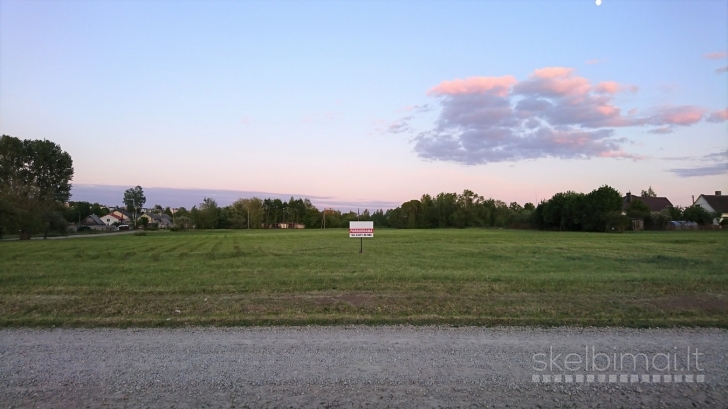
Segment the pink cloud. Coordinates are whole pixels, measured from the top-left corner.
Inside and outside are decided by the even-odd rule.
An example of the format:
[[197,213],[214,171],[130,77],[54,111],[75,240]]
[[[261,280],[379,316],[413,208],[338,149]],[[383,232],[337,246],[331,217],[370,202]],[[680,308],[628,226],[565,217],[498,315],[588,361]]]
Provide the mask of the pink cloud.
[[613,81],[605,81],[601,82],[594,87],[594,92],[599,93],[611,94],[615,94],[619,92],[628,91],[633,93],[638,91],[638,86],[626,86]]
[[622,150],[616,150],[614,151],[607,151],[599,153],[598,156],[604,158],[626,158],[636,160],[641,160],[646,158],[640,155],[636,155],[628,153]]
[[697,106],[678,106],[680,107],[662,108],[658,109],[657,114],[652,118],[651,123],[658,125],[662,125],[666,124],[671,125],[691,125],[701,120],[705,114],[705,109]]
[[709,122],[721,122],[728,121],[728,108],[721,110],[712,112],[708,117],[706,120]]
[[463,80],[459,79],[451,81],[444,81],[432,88],[426,93],[429,95],[456,95],[467,94],[488,93],[500,96],[504,96],[508,95],[510,89],[517,81],[512,75],[497,77],[470,77]]
[[728,72],[728,66],[724,66],[726,67],[721,67],[716,69],[715,72],[719,74],[721,73]]
[[707,53],[702,56],[706,59],[712,59],[710,60],[720,59],[728,57],[728,53],[724,52],[716,52],[712,53]]
[[602,105],[597,105],[596,110],[602,114],[607,117],[611,117],[619,114],[620,113],[620,109],[614,106],[606,104]]
[[589,81],[585,78],[572,75],[575,69],[562,67],[547,67],[540,69],[536,69],[528,79],[518,83],[514,87],[514,92],[525,94],[538,94],[544,96],[565,96],[570,95],[575,96],[587,94],[591,88]]
[[[513,76],[491,77],[473,77],[442,82],[428,91],[429,95],[447,97],[439,99],[440,113],[432,128],[421,132],[413,139],[415,151],[420,158],[455,162],[469,165],[550,157],[580,159],[597,158],[626,158],[637,160],[645,158],[625,152],[623,148],[629,140],[615,135],[616,128],[649,126],[649,133],[664,134],[672,132],[679,126],[690,126],[704,119],[707,113],[706,109],[696,106],[673,106],[661,107],[641,113],[631,108],[625,115],[615,101],[615,94],[622,92],[637,92],[638,86],[621,84],[615,81],[604,81],[592,86],[589,80],[577,74],[572,67],[547,67],[534,70],[525,80],[517,81]],[[387,131],[391,133],[414,133],[407,120],[391,124]],[[712,122],[724,121],[728,115],[728,110],[713,112],[707,119]]]
[[605,60],[595,59],[592,59],[585,61],[586,64],[591,65],[598,64],[604,61]]
[[533,76],[541,78],[551,78],[566,77],[570,76],[574,72],[574,68],[558,67],[544,67],[546,68],[536,69],[535,68]]

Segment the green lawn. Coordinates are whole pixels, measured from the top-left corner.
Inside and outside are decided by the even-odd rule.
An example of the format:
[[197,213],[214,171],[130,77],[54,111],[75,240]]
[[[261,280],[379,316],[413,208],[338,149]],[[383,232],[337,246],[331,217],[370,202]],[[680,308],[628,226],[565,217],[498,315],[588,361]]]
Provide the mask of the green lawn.
[[651,232],[611,234],[501,230],[377,230],[374,239],[364,239],[364,253],[359,255],[359,239],[349,239],[347,229],[330,230],[153,232],[141,237],[131,235],[60,240],[0,241],[0,326],[137,326],[392,323],[475,325],[540,325],[703,326],[728,327],[728,232]]

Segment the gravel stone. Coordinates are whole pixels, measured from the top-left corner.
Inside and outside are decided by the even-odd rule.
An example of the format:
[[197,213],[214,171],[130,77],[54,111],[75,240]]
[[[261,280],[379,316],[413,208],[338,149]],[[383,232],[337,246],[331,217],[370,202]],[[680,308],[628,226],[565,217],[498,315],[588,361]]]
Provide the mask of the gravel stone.
[[[583,407],[728,407],[728,331],[717,329],[533,328],[369,326],[326,327],[288,327],[144,329],[0,329],[0,402],[3,407],[31,408],[104,407],[246,408],[251,407],[456,407],[479,408],[532,407],[564,408]],[[549,347],[560,354],[579,353],[592,346],[599,352],[643,353],[649,356],[681,350],[689,346],[702,352],[701,371],[643,372],[631,370],[617,374],[704,374],[705,382],[565,382],[568,371],[540,372],[534,368],[534,353],[549,353]],[[562,382],[533,382],[533,375],[561,375]],[[676,354],[679,370],[685,365],[684,355]],[[611,372],[574,372],[576,374],[616,374]]]

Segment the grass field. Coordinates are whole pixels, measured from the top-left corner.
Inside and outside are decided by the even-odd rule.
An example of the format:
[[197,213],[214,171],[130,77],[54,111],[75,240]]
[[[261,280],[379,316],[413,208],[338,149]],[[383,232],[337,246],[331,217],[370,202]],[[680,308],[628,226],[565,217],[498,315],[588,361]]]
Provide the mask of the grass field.
[[359,255],[359,239],[349,239],[347,229],[330,230],[149,232],[147,236],[132,236],[0,242],[0,326],[136,326],[322,324],[364,323],[369,324],[540,325],[699,326],[728,327],[728,234],[724,232],[654,232],[602,234],[508,230],[376,230],[376,238],[364,240],[364,253]]

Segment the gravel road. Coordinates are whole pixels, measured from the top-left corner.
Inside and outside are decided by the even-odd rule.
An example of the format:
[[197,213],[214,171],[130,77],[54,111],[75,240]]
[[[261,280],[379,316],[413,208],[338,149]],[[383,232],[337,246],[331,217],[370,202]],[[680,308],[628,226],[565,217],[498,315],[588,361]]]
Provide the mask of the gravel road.
[[[495,328],[465,328],[397,326],[377,327],[328,327],[202,328],[166,329],[10,329],[0,331],[0,407],[226,407],[660,407],[728,407],[728,330],[701,329]],[[638,366],[635,371],[628,354],[637,354]]]

